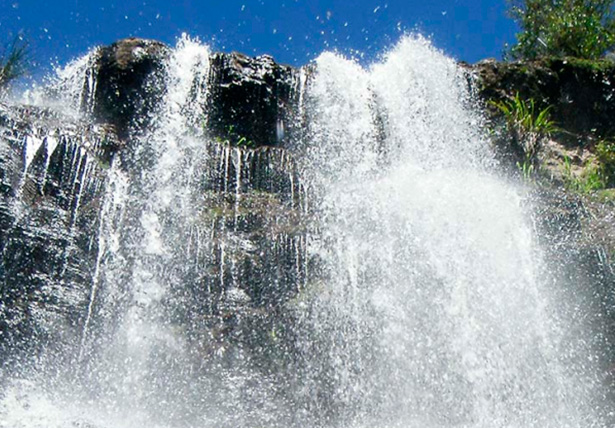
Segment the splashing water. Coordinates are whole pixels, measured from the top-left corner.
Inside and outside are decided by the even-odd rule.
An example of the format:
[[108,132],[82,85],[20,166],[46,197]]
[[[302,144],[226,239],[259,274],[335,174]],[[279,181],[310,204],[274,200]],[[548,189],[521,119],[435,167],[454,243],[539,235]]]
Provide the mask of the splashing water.
[[[597,379],[597,368],[579,360],[587,349],[571,349],[563,339],[563,331],[572,327],[559,314],[560,304],[547,286],[546,269],[518,190],[499,178],[465,79],[458,66],[419,37],[406,37],[370,70],[332,53],[323,53],[316,61],[316,72],[307,79],[301,73],[298,112],[303,128],[288,149],[295,159],[283,151],[238,149],[217,144],[201,129],[207,103],[210,50],[183,36],[166,64],[165,94],[147,131],[110,167],[98,231],[98,252],[83,326],[72,356],[64,366],[41,367],[2,386],[0,427],[258,427],[548,427],[604,427],[607,409],[595,410],[603,393]],[[282,267],[249,270],[253,259],[278,255],[290,266],[293,293],[289,299],[260,307],[250,281],[280,288]],[[255,241],[244,219],[246,209],[261,209],[274,218],[270,240]],[[270,169],[277,163],[284,172],[284,192],[270,183],[257,187],[255,170],[259,159]],[[279,216],[297,212],[312,220],[307,232],[294,236]],[[88,56],[73,66],[91,87],[84,89],[72,75],[61,80],[94,94]],[[307,188],[309,207],[298,195]],[[82,104],[82,92],[71,95]]]
[[44,107],[50,107],[61,112],[66,115],[75,117],[84,112],[91,113],[93,108],[97,82],[93,67],[99,52],[98,48],[93,48],[85,55],[72,61],[65,66],[57,68],[54,77],[50,79],[47,85],[43,87],[35,87],[25,92],[22,97],[24,103]]

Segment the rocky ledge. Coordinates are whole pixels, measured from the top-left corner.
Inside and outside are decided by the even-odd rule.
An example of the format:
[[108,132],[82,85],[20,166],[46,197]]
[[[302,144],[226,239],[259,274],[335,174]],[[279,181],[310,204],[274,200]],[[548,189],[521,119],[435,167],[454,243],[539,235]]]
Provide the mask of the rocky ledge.
[[[218,138],[250,142],[255,146],[279,146],[283,143],[285,123],[290,120],[292,99],[294,93],[296,70],[291,67],[277,64],[271,56],[265,55],[253,58],[239,53],[214,53],[210,60],[211,66],[206,84],[209,92],[206,123],[201,124]],[[95,120],[115,128],[120,139],[128,139],[131,133],[138,132],[140,128],[147,126],[151,111],[165,92],[163,84],[166,71],[164,65],[171,52],[169,47],[157,41],[129,38],[98,49],[95,55],[90,72],[94,81],[93,90],[88,90],[86,82],[80,108],[92,113]]]
[[552,115],[554,120],[573,137],[583,138],[588,135],[607,137],[613,135],[615,131],[615,73],[615,62],[606,59],[593,61],[573,58],[548,58],[534,61],[514,62],[498,62],[492,59],[482,61],[474,65],[463,64],[474,76],[478,93],[485,100],[501,100],[517,93],[523,98],[535,100],[538,107],[552,106]]
[[[554,140],[568,150],[594,150],[595,142],[615,136],[615,63],[606,60],[591,61],[570,59],[546,59],[530,62],[501,62],[486,60],[473,65],[461,63],[471,77],[470,81],[485,104],[487,115],[493,120],[499,113],[487,102],[508,99],[518,93],[521,98],[535,100],[537,108],[551,107],[551,114],[560,131]],[[225,139],[242,139],[256,146],[282,146],[287,139],[287,126],[293,119],[293,105],[298,92],[299,70],[293,67],[277,64],[271,56],[250,57],[235,53],[213,53],[207,82],[209,94],[207,123],[203,124],[216,136]],[[166,89],[162,86],[165,62],[171,51],[169,47],[157,41],[129,38],[98,49],[91,72],[96,83],[93,91],[83,91],[82,108],[93,113],[95,120],[114,127],[120,137],[125,139],[134,127],[146,125],[150,110]],[[571,153],[573,162],[585,156]]]

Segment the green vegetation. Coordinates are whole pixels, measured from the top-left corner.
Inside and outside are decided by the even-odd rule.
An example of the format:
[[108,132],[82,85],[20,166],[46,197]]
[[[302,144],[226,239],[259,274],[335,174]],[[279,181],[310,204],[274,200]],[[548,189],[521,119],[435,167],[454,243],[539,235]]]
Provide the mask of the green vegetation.
[[[610,189],[604,189],[596,191],[594,195],[596,201],[605,204],[610,204],[615,206],[615,188]],[[615,248],[612,255],[615,260]]]
[[516,163],[524,178],[528,179],[533,175],[537,158],[543,139],[548,137],[557,130],[555,123],[551,120],[550,115],[551,106],[538,110],[533,99],[523,100],[517,92],[512,99],[501,101],[491,101],[490,104],[502,113],[505,120],[508,135],[514,148],[523,155],[523,161]]
[[[604,58],[596,59],[586,59],[582,58],[566,57],[564,61],[572,68],[576,70],[588,72],[594,74],[599,74],[612,73],[615,68],[615,62],[611,59]],[[555,58],[546,58],[544,61],[545,64],[554,69],[553,63],[556,61],[562,61],[561,59]]]
[[246,137],[239,134],[235,131],[233,125],[229,125],[226,131],[226,137],[216,137],[216,141],[221,144],[230,145],[230,146],[248,148],[254,148],[255,144],[252,140],[248,140]]
[[517,162],[517,167],[521,173],[522,176],[525,181],[530,181],[534,175],[534,171],[535,169],[534,165],[530,160],[526,158],[523,162]]
[[516,59],[535,59],[541,57],[574,57],[588,59],[598,59],[607,51],[615,46],[615,12],[613,8],[615,0],[508,0],[510,7],[510,14],[523,31],[517,35],[518,43],[510,49],[510,55]]
[[572,174],[570,160],[567,156],[564,159],[564,180],[567,188],[582,193],[591,193],[611,187],[615,185],[615,143],[601,141],[596,145],[595,152],[595,157],[592,156],[591,160],[587,161],[581,173],[577,175]]
[[28,44],[18,37],[13,42],[8,45],[0,55],[0,96],[8,88],[11,82],[25,74],[27,69]]
[[588,162],[583,171],[580,175],[576,176],[572,175],[569,157],[564,159],[564,178],[566,186],[570,189],[585,194],[592,193],[609,187],[615,185],[615,143],[602,141],[596,145],[595,152],[595,157],[592,161]]
[[580,175],[573,174],[570,159],[567,155],[564,159],[564,185],[570,190],[584,194],[588,194],[606,188],[606,183],[602,167],[593,163],[588,164]]

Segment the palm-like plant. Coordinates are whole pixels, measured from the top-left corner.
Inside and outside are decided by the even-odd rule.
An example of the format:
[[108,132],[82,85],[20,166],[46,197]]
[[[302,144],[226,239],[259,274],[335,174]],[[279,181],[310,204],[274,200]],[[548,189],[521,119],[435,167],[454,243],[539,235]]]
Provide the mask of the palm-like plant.
[[516,164],[525,178],[529,178],[533,175],[538,153],[540,150],[543,140],[558,130],[550,115],[552,106],[537,110],[535,101],[531,98],[527,100],[522,99],[518,92],[511,99],[500,101],[491,101],[490,104],[502,113],[505,119],[507,134],[510,138],[517,151],[523,154],[523,161]]
[[27,68],[28,44],[20,38],[18,36],[14,41],[7,46],[0,57],[0,93],[6,90],[10,83],[17,78],[25,74]]

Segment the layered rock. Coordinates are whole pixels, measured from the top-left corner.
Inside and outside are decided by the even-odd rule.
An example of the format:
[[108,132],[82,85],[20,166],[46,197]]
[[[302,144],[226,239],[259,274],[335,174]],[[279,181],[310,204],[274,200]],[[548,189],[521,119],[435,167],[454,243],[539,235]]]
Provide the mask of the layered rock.
[[[212,56],[210,77],[206,83],[207,88],[192,88],[209,92],[207,109],[208,115],[200,125],[212,132],[214,136],[231,143],[253,147],[264,146],[279,146],[283,144],[288,126],[292,118],[294,98],[297,94],[297,70],[291,67],[278,64],[268,55],[253,58],[235,52],[231,53],[217,53]],[[164,94],[165,63],[170,56],[170,48],[157,41],[129,38],[98,49],[89,72],[94,83],[85,82],[81,105],[82,111],[91,112],[96,120],[115,127],[120,138],[125,139],[147,126],[152,110]]]
[[[30,356],[39,349],[56,349],[58,357],[81,358],[75,350],[99,342],[95,329],[113,328],[114,316],[120,316],[122,306],[130,299],[130,290],[120,291],[115,310],[99,315],[101,302],[113,300],[101,284],[100,268],[112,258],[102,242],[104,206],[112,163],[129,170],[126,175],[138,180],[141,168],[147,169],[147,157],[133,147],[140,144],[166,91],[165,81],[170,48],[154,41],[127,39],[92,52],[82,73],[47,89],[55,97],[72,85],[78,89],[76,103],[83,114],[82,119],[36,107],[2,106],[0,117],[0,175],[4,198],[0,210],[0,249],[2,253],[0,323],[0,353],[8,367],[19,359],[19,349]],[[190,138],[199,138],[209,149],[206,163],[198,166],[203,195],[195,204],[202,224],[186,231],[186,241],[173,251],[188,259],[178,261],[178,272],[187,277],[183,288],[170,290],[168,299],[179,304],[170,304],[173,322],[186,331],[196,348],[204,346],[203,355],[216,350],[211,338],[224,331],[226,347],[236,338],[260,349],[273,328],[279,328],[284,317],[280,305],[296,296],[297,285],[306,282],[306,249],[303,196],[293,159],[281,148],[264,147],[283,144],[284,122],[291,115],[292,69],[275,64],[271,58],[250,59],[237,54],[215,54],[207,87],[192,90],[211,90],[208,121]],[[127,248],[123,270],[129,271],[133,262]],[[139,217],[127,220],[126,230],[139,226]]]

